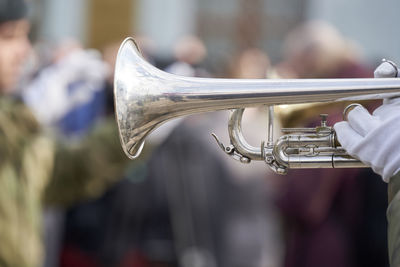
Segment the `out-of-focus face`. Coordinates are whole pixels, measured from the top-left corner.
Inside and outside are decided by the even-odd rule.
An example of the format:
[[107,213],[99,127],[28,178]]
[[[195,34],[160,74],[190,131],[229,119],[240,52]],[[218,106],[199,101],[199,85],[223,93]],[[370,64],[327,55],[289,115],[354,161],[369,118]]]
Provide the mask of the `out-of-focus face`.
[[0,92],[7,93],[14,89],[17,84],[24,63],[31,48],[28,36],[30,25],[26,19],[5,22],[0,24]]

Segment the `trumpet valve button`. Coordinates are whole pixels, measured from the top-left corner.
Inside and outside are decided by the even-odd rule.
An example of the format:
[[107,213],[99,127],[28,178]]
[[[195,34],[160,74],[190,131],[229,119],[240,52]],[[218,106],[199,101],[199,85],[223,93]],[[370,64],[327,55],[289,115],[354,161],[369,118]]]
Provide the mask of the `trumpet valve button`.
[[327,127],[327,120],[328,114],[320,114],[321,120],[321,127]]

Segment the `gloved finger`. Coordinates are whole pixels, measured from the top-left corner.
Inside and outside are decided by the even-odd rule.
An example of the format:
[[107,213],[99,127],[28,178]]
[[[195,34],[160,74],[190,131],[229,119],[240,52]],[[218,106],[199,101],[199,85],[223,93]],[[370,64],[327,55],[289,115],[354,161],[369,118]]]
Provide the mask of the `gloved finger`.
[[393,98],[389,99],[384,99],[384,104],[377,108],[373,113],[374,117],[379,117],[380,120],[383,121],[394,116],[399,116],[400,114],[400,98]]
[[358,106],[349,112],[347,118],[350,125],[359,135],[364,136],[370,131],[380,124],[380,120],[376,117],[372,116],[366,109],[360,106]]
[[400,104],[400,96],[398,97],[387,98],[383,99],[383,105],[389,105],[396,104]]
[[353,148],[363,140],[363,136],[359,134],[352,128],[348,122],[344,121],[335,124],[334,127],[338,139],[342,147],[345,148],[348,153],[352,154]]
[[393,62],[389,61],[384,61],[375,69],[374,73],[374,77],[377,78],[392,78],[397,77],[398,73],[398,70],[396,66]]

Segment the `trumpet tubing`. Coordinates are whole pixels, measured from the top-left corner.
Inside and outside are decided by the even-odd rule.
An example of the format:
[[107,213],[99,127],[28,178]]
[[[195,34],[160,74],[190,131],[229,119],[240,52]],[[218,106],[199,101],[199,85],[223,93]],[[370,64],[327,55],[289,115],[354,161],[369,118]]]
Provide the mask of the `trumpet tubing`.
[[[241,109],[253,106],[286,104],[348,100],[378,99],[400,95],[400,80],[394,78],[382,79],[293,79],[290,80],[190,78],[169,74],[154,67],[143,59],[133,38],[128,38],[123,41],[118,53],[115,70],[114,93],[116,118],[118,123],[121,143],[124,151],[129,158],[136,158],[140,153],[147,135],[165,121],[178,117],[202,112],[231,109]],[[287,137],[281,137],[275,144],[271,144],[271,140],[265,145],[255,148],[248,146],[241,133],[240,124],[241,116],[239,111],[232,115],[229,124],[229,130],[232,146],[226,147],[216,139],[225,152],[238,158],[243,162],[248,162],[252,160],[265,160],[275,171],[285,173],[280,169],[311,167],[343,167],[360,166],[359,162],[349,156],[339,147],[332,155],[332,144],[325,144],[329,149],[318,151],[317,147],[321,147],[320,141],[314,136],[307,139],[307,134],[303,133],[298,136],[290,132]],[[314,134],[323,139],[334,139],[334,131],[329,127],[325,126],[320,129],[314,129]],[[311,148],[312,141],[315,141],[312,151],[320,156],[313,159],[310,153],[304,151]],[[292,147],[296,138],[305,140]],[[301,153],[297,156],[293,154],[295,150]],[[322,138],[322,133],[330,137]],[[229,147],[233,149],[229,153]]]

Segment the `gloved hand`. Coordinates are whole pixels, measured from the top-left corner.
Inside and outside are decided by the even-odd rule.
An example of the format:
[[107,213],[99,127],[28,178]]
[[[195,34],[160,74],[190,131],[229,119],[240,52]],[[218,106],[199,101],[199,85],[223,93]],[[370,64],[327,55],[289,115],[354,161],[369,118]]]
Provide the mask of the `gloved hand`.
[[[376,173],[380,174],[385,182],[389,182],[389,179],[400,170],[400,98],[385,99],[382,106],[376,109],[372,115],[363,107],[358,106],[348,113],[348,121],[343,121],[335,124],[334,127],[339,141],[349,154],[360,160],[371,167]],[[384,61],[375,71],[375,78],[388,77],[397,77],[399,73],[396,66],[391,62]]]

